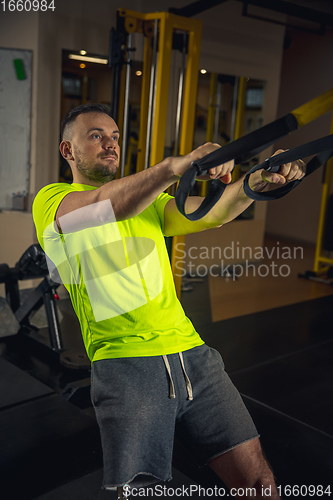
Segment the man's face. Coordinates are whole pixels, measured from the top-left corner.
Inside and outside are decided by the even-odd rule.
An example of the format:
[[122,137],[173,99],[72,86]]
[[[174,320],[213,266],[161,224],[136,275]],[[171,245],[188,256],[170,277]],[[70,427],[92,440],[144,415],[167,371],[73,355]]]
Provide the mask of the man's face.
[[119,130],[114,120],[106,114],[92,112],[79,115],[73,124],[72,146],[75,165],[79,173],[84,177],[98,184],[103,184],[114,179],[118,170],[119,166],[120,149],[119,144]]

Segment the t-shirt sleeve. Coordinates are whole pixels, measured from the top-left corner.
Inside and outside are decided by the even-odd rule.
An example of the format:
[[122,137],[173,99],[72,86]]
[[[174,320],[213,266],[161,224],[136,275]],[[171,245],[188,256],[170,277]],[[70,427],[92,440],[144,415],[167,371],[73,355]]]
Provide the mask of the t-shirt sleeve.
[[162,193],[154,200],[153,204],[158,214],[161,223],[161,227],[164,235],[164,211],[165,207],[169,200],[173,199],[174,197],[166,193]]
[[58,183],[54,184],[51,184],[41,189],[37,194],[33,203],[32,212],[37,234],[37,238],[42,248],[45,250],[43,236],[45,229],[54,223],[57,210],[61,202],[66,195],[73,191],[73,189],[70,184],[62,183]]

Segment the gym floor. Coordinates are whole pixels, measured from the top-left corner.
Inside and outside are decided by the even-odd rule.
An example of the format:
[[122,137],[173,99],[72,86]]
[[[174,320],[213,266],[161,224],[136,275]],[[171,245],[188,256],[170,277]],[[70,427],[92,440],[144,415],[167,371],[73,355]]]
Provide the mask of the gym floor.
[[[290,274],[282,278],[251,276],[238,278],[206,277],[202,282],[194,284],[194,290],[182,294],[183,307],[205,342],[221,352],[229,375],[241,393],[261,435],[262,445],[285,497],[328,498],[333,491],[333,421],[332,417],[333,383],[332,363],[333,347],[332,325],[333,287],[298,278],[297,274],[312,268],[313,252],[311,248],[305,250],[303,258],[289,260]],[[20,334],[0,341],[0,443],[1,497],[5,500],[77,500],[116,499],[116,493],[101,490],[102,462],[98,428],[89,399],[89,369],[67,369],[47,347],[48,333],[45,327],[29,337]],[[167,484],[168,488],[196,486],[210,487],[223,485],[208,468],[199,469],[177,441],[174,456],[173,480]],[[83,347],[77,322],[68,299],[64,297],[58,304],[64,318],[61,324],[64,348],[81,352]],[[193,489],[192,498],[203,497]],[[267,240],[267,246],[277,244],[272,240]]]

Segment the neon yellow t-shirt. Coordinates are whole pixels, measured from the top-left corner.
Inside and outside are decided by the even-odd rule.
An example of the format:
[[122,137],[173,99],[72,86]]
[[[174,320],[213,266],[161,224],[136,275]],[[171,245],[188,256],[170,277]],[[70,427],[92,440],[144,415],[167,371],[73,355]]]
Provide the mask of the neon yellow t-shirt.
[[91,361],[110,358],[163,355],[184,351],[204,343],[185,314],[176,294],[168,255],[163,234],[164,207],[172,197],[164,192],[139,215],[124,221],[116,222],[110,200],[93,204],[68,214],[61,219],[62,234],[59,234],[55,219],[57,208],[64,197],[71,192],[96,189],[89,185],[57,183],[46,186],[37,195],[33,204],[33,216],[39,242],[49,258],[49,268],[56,267],[63,283],[69,292],[74,309],[78,317],[87,353]]

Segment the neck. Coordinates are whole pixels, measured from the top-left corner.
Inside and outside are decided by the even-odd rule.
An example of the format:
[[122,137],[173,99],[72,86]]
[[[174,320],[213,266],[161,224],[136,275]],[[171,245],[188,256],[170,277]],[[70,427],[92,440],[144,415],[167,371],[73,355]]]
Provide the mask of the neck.
[[101,182],[95,181],[88,178],[80,174],[79,172],[75,171],[73,174],[73,183],[75,183],[87,185],[96,187],[100,187],[104,184]]

